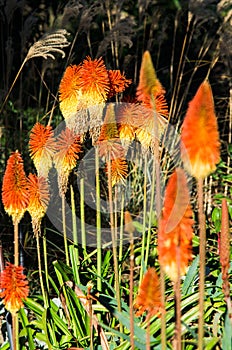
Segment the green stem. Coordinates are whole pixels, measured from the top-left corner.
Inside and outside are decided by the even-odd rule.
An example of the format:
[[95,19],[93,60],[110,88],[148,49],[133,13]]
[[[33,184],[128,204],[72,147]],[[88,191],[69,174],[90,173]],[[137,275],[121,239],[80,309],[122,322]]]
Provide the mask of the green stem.
[[100,292],[102,289],[101,271],[102,265],[102,248],[101,227],[101,211],[100,204],[101,206],[100,191],[100,186],[99,165],[99,159],[98,146],[96,146],[95,149],[95,166],[96,186],[96,227],[97,233],[96,231],[97,237],[97,288]]
[[144,272],[144,257],[145,251],[146,233],[146,222],[147,198],[147,154],[145,154],[144,158],[144,177],[143,196],[143,221],[142,238],[142,242],[141,261],[140,274],[139,285],[141,284]]
[[180,273],[180,246],[178,246],[177,248],[176,261],[177,259],[178,275],[177,280],[174,285],[175,301],[176,318],[175,325],[175,336],[176,344],[175,346],[176,350],[181,350],[181,292]]
[[85,222],[85,212],[84,189],[84,178],[81,178],[80,181],[80,208],[81,226],[81,230],[82,246],[84,254],[85,258],[87,254],[86,251],[86,239]]
[[151,346],[150,345],[150,314],[148,314],[147,318],[148,316],[146,331],[146,350],[150,350]]
[[76,214],[75,205],[74,192],[72,184],[71,186],[70,184],[71,201],[72,218],[72,223],[73,237],[73,241],[76,246],[78,245],[78,240],[77,229]]
[[203,180],[199,178],[197,184],[198,199],[198,203],[199,225],[199,231],[200,229],[199,236],[200,240],[199,253],[199,259],[200,263],[199,274],[200,275],[199,280],[199,311],[198,332],[198,349],[203,350],[204,346],[204,308],[205,286],[205,259],[206,253],[205,255],[206,245],[206,238],[205,217],[203,207]]
[[107,171],[108,177],[108,190],[109,202],[110,218],[111,234],[112,240],[113,258],[114,264],[115,282],[116,298],[119,312],[121,312],[121,302],[119,284],[118,262],[117,255],[117,250],[115,234],[114,220],[113,209],[113,202],[112,187],[111,168],[111,164],[110,155],[108,158],[108,173]]
[[69,260],[68,243],[67,239],[66,222],[65,205],[65,194],[62,194],[61,199],[62,197],[62,221],[63,229],[64,243],[65,253],[66,259],[66,263],[68,267],[70,264]]
[[[146,248],[145,261],[145,265],[146,267],[148,263],[148,259],[150,251],[151,232],[152,219],[154,210],[153,208],[154,202],[154,190],[152,190],[151,193],[151,198],[149,216],[148,228],[147,237]],[[155,188],[156,180],[156,163],[154,158],[153,163],[152,181],[151,188],[153,189]],[[157,191],[158,189],[156,185]]]
[[37,231],[35,234],[36,238],[37,251],[38,267],[39,274],[40,284],[40,285],[42,293],[44,304],[46,309],[48,306],[48,304],[46,295],[43,281],[42,272],[42,268],[40,252],[40,245],[39,238],[40,228],[38,233]]
[[133,302],[134,284],[133,278],[134,266],[134,243],[133,232],[130,232],[130,293],[129,298],[130,316],[130,336],[131,350],[134,350],[134,319]]
[[[120,234],[119,251],[119,259],[120,263],[122,262],[123,252],[123,240],[124,222],[124,193],[122,193],[121,205],[120,216],[120,229],[119,236]],[[120,268],[119,273],[119,278],[121,281],[121,278],[122,268]],[[122,266],[122,264],[120,265]]]
[[46,227],[44,230],[43,240],[43,244],[44,260],[44,265],[45,275],[47,290],[49,290],[49,281],[48,266],[48,262],[47,258],[48,256],[47,252],[46,235]]
[[162,308],[161,319],[161,348],[162,350],[166,350],[167,349],[166,338],[166,317],[165,298],[165,274],[161,267],[160,269],[160,277],[161,295],[161,302],[163,309]]

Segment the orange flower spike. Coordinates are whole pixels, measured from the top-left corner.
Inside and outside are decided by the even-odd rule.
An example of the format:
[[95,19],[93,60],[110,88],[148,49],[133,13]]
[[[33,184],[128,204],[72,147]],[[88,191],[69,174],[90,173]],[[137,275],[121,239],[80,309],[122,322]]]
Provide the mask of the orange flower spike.
[[118,183],[124,181],[128,174],[128,166],[126,160],[123,158],[119,158],[115,159],[112,159],[112,161],[108,161],[106,165],[106,172],[108,172],[110,168],[111,172],[111,176],[112,186],[113,186]]
[[179,168],[177,168],[170,178],[166,188],[164,202],[164,206],[159,226],[158,237],[158,252],[160,265],[172,281],[176,282],[178,278],[178,270],[181,276],[185,274],[189,263],[192,259],[192,239],[193,231],[192,226],[194,222],[192,218],[193,214],[189,202],[189,195],[186,176],[183,170]]
[[200,178],[204,178],[216,170],[216,165],[220,160],[220,142],[216,116],[214,109],[214,104],[212,92],[210,85],[206,80],[200,86],[191,102],[189,104],[185,118],[183,122],[181,136],[181,155],[185,168],[190,174],[198,179]]
[[71,65],[66,68],[66,69],[60,83],[59,90],[60,109],[65,119],[69,118],[77,112],[77,108],[80,96],[80,75],[81,65]]
[[73,132],[73,131],[66,127],[60,134],[57,141],[57,152],[54,157],[55,166],[58,172],[58,177],[60,193],[66,193],[69,174],[76,165],[77,159],[79,159],[79,153],[81,152],[80,137]]
[[20,221],[24,214],[27,208],[28,204],[28,200],[27,181],[23,165],[23,160],[19,152],[17,151],[12,153],[7,162],[5,173],[3,178],[2,193],[2,200],[4,207],[5,211],[11,216],[14,224]]
[[18,312],[23,305],[23,300],[27,298],[29,293],[29,287],[27,282],[26,277],[23,273],[23,266],[16,266],[8,262],[7,263],[5,268],[0,274],[0,290],[2,290],[0,293],[0,298],[2,298],[6,309],[14,315]]
[[117,112],[117,119],[119,134],[119,136],[123,145],[127,145],[131,143],[135,138],[135,125],[134,120],[137,116],[139,105],[135,103],[121,103],[123,104],[119,106],[119,108]]
[[[142,60],[140,71],[139,84],[137,90],[137,95],[140,96],[144,96],[144,97],[153,95],[162,92],[164,92],[163,88],[157,77],[149,51],[145,51],[143,55]],[[144,100],[139,98],[138,98],[140,100]]]
[[34,174],[29,174],[28,179],[29,202],[28,208],[27,209],[31,216],[32,220],[32,224],[33,230],[35,234],[39,233],[41,221],[45,214],[47,209],[50,197],[48,183],[46,179],[42,177],[38,177]]
[[110,70],[109,69],[108,74],[110,85],[110,90],[108,96],[108,98],[110,98],[115,95],[124,91],[129,85],[132,82],[131,79],[126,79],[125,75],[123,74],[121,74],[120,70]]
[[83,101],[85,101],[86,107],[92,106],[103,103],[107,100],[107,96],[110,88],[110,84],[107,70],[104,63],[103,59],[101,58],[93,60],[88,56],[83,62],[81,68],[80,86],[83,96]]
[[100,156],[108,160],[109,157],[111,159],[122,158],[124,157],[124,150],[121,144],[119,137],[119,133],[118,131],[116,122],[115,117],[114,105],[110,103],[107,107],[106,113],[105,117],[104,122],[101,128],[99,137],[97,143],[99,147],[99,152]]
[[[162,115],[164,114],[159,111],[161,110],[165,111],[164,115],[167,117],[168,115],[168,110],[166,101],[164,97],[165,91],[162,85],[157,77],[149,51],[145,51],[143,55],[142,60],[140,71],[139,84],[137,88],[137,96],[138,100],[142,102],[146,106],[153,109],[155,107],[155,110]],[[155,101],[155,106],[153,105]],[[154,99],[154,101],[151,100]]]
[[47,178],[49,170],[52,166],[52,160],[55,150],[55,141],[53,132],[51,126],[44,126],[40,123],[36,123],[32,129],[30,134],[29,145],[30,155],[34,163],[38,173],[38,176],[43,176],[41,177]]
[[136,316],[139,316],[146,312],[148,313],[148,317],[150,317],[156,314],[159,315],[160,312],[162,307],[161,300],[160,282],[157,274],[155,268],[150,267],[145,274],[139,288],[138,294],[135,300],[134,307],[134,308],[138,310],[136,313]]

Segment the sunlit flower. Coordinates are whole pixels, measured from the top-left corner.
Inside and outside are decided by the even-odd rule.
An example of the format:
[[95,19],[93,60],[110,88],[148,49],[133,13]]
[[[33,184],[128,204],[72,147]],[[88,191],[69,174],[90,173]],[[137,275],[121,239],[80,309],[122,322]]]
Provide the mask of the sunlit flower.
[[154,315],[159,315],[162,309],[161,298],[160,284],[158,276],[156,272],[155,268],[150,267],[145,274],[139,288],[138,294],[135,300],[134,307],[134,308],[138,310],[136,313],[137,316],[141,316],[144,312],[147,312],[147,316],[150,317]]
[[66,127],[64,130],[62,130],[57,140],[57,151],[54,157],[55,164],[58,174],[58,178],[60,194],[66,193],[69,174],[76,165],[77,159],[79,159],[79,154],[81,151],[80,139],[79,135],[76,135],[73,131]]
[[165,90],[157,77],[152,61],[149,51],[145,51],[142,60],[140,71],[139,84],[137,88],[137,92],[136,93],[138,101],[142,102],[145,107],[154,109],[159,115],[168,118],[168,108],[166,100],[164,96],[165,94]]
[[111,171],[111,180],[112,186],[120,182],[123,182],[127,176],[128,172],[128,166],[126,160],[123,158],[116,158],[109,161],[106,164],[106,172]]
[[28,179],[29,204],[27,209],[31,216],[32,220],[32,225],[34,233],[37,234],[40,232],[40,227],[41,221],[44,216],[46,212],[50,197],[49,192],[49,188],[48,183],[46,179],[42,177],[38,177],[34,174],[29,174]]
[[109,93],[110,85],[107,69],[106,68],[103,59],[101,58],[93,60],[89,56],[82,62],[81,68],[80,87],[82,92],[83,98],[82,100],[83,104],[83,109],[93,105],[100,104],[106,101],[108,93]]
[[29,145],[30,155],[34,163],[38,173],[38,176],[43,176],[41,177],[47,178],[49,171],[52,166],[52,160],[55,149],[55,141],[53,132],[51,126],[44,126],[40,123],[36,123],[32,129],[30,134]]
[[147,146],[152,145],[154,137],[159,137],[160,133],[161,135],[167,123],[168,114],[168,108],[167,103],[165,97],[165,91],[162,85],[158,79],[155,71],[149,51],[145,51],[142,60],[140,71],[139,84],[137,88],[136,94],[138,101],[140,101],[145,109],[151,110],[150,112],[148,111],[144,112],[144,118],[142,114],[138,121],[140,124],[137,133],[136,132],[139,141],[144,143],[144,147],[149,147]]
[[4,207],[5,211],[12,217],[14,223],[19,222],[23,216],[27,208],[28,202],[27,179],[24,170],[23,164],[23,160],[19,152],[17,151],[12,153],[7,162],[7,165],[3,179],[2,192],[2,200]]
[[183,170],[178,167],[171,176],[166,187],[162,216],[159,224],[158,239],[158,252],[160,265],[172,281],[176,282],[178,278],[186,273],[189,263],[192,259],[192,239],[193,231],[192,227],[193,223],[193,214],[189,202],[189,195],[186,176]]
[[117,110],[117,119],[119,135],[121,141],[124,146],[126,146],[130,144],[135,138],[135,131],[136,129],[134,120],[137,118],[138,113],[139,105],[135,103],[122,103]]
[[220,147],[219,134],[217,125],[217,121],[214,109],[214,104],[213,97],[210,85],[206,80],[200,86],[191,102],[190,103],[182,126],[181,139],[181,155],[185,168],[190,174],[198,179],[200,178],[204,178],[216,170],[216,165],[220,159]]
[[108,96],[108,98],[110,98],[115,95],[122,92],[131,84],[131,80],[126,78],[124,74],[121,74],[120,70],[109,70],[108,73],[108,75],[110,83],[110,90]]
[[110,103],[107,107],[106,113],[103,125],[102,126],[100,131],[100,135],[98,139],[97,144],[99,147],[99,152],[100,156],[106,160],[123,158],[125,153],[120,140],[116,122],[115,117],[114,105]]
[[60,83],[59,90],[60,109],[65,119],[67,119],[71,117],[75,114],[76,114],[79,101],[78,96],[80,96],[80,75],[81,65],[71,65],[66,68],[66,69]]
[[0,298],[2,298],[6,309],[14,315],[16,314],[23,305],[23,300],[27,298],[29,293],[29,289],[28,284],[26,277],[23,273],[23,266],[16,266],[8,262],[7,263],[5,269],[1,272],[0,277],[0,290],[2,290],[0,293]]

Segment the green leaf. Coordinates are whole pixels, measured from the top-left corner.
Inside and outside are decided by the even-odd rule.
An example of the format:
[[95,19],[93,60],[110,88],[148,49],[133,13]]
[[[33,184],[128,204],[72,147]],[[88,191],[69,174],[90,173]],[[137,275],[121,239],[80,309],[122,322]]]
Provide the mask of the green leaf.
[[190,267],[189,268],[188,272],[185,278],[182,288],[182,292],[184,296],[192,292],[193,284],[195,278],[198,272],[199,256],[198,254],[194,260]]
[[27,340],[30,350],[34,350],[35,348],[33,338],[33,332],[30,326],[29,320],[28,319],[24,308],[21,308],[19,312],[20,317],[22,324],[24,332],[25,330],[25,335],[27,338]]
[[222,349],[225,350],[231,350],[232,348],[232,332],[231,319],[230,319],[228,311],[227,311],[225,319],[225,323],[223,335],[222,342]]

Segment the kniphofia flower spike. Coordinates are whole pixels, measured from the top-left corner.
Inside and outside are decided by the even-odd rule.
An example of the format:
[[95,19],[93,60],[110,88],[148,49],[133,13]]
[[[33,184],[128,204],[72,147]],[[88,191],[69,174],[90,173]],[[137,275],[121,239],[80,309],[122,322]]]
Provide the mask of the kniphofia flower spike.
[[134,305],[134,308],[137,309],[136,315],[139,316],[143,314],[145,312],[147,312],[147,317],[151,318],[150,317],[156,314],[157,314],[158,316],[161,311],[162,304],[161,303],[161,297],[160,284],[158,276],[155,269],[156,268],[150,267],[145,274],[142,281],[140,286],[139,287],[138,295],[136,297]]
[[173,282],[177,282],[178,276],[182,276],[187,272],[188,265],[192,258],[193,214],[189,202],[189,194],[186,177],[184,172],[181,168],[177,168],[171,176],[166,187],[162,216],[159,224],[158,239],[158,249],[159,261],[162,268]]
[[200,86],[191,102],[189,104],[187,112],[183,122],[181,136],[181,156],[185,167],[188,172],[197,179],[205,177],[216,170],[216,165],[220,159],[220,142],[216,116],[214,109],[214,104],[212,92],[209,82],[205,80]]
[[23,273],[23,266],[16,266],[8,262],[7,263],[5,269],[1,272],[0,277],[0,298],[2,298],[6,309],[12,313],[12,315],[15,315],[23,305],[23,300],[26,299],[29,293],[29,287],[27,282],[26,277]]
[[4,207],[5,211],[11,216],[14,224],[19,222],[23,216],[27,208],[28,202],[28,198],[27,181],[26,176],[24,171],[23,160],[20,153],[17,151],[12,153],[7,162],[7,165],[3,179],[2,192],[2,200]]

